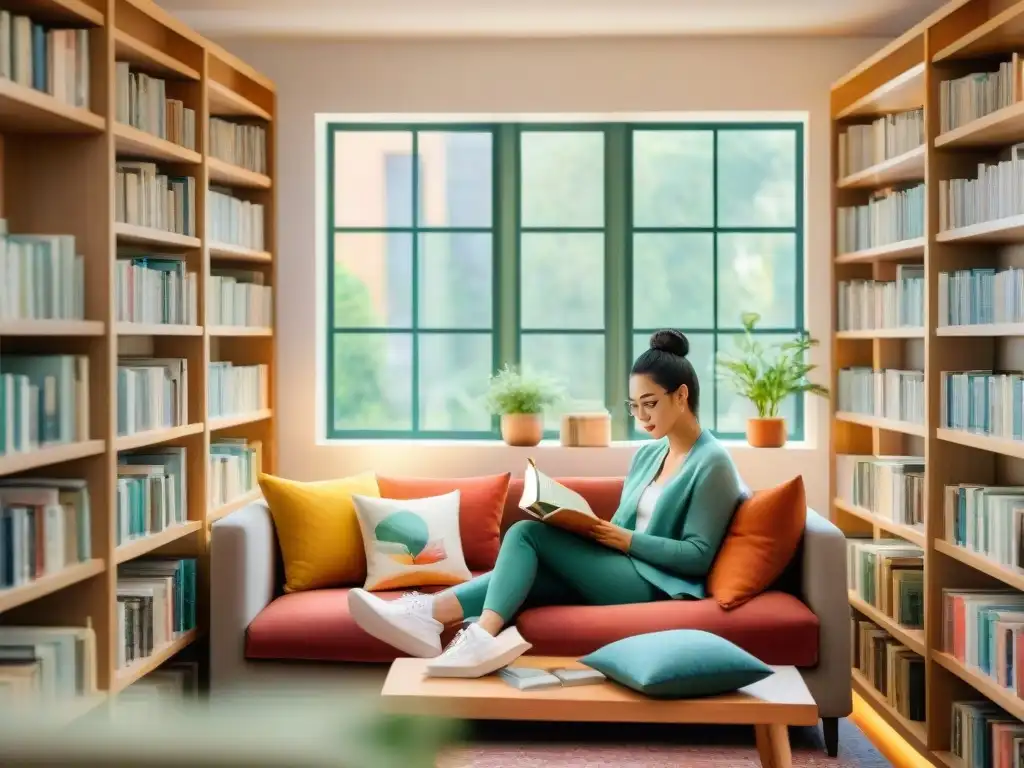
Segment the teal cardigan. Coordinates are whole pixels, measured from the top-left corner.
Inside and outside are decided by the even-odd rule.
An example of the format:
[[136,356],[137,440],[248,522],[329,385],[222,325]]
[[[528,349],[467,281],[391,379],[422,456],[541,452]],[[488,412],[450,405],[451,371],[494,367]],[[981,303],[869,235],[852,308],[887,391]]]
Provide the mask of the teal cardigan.
[[[640,576],[673,598],[689,597],[700,599],[705,597],[705,580],[738,505],[745,495],[744,486],[726,449],[707,431],[703,431],[682,465],[664,486],[645,533],[634,533],[628,554]],[[668,452],[668,440],[662,439],[643,445],[635,454],[625,481],[619,506],[611,522],[630,531],[635,529],[638,502],[642,493],[659,471]]]

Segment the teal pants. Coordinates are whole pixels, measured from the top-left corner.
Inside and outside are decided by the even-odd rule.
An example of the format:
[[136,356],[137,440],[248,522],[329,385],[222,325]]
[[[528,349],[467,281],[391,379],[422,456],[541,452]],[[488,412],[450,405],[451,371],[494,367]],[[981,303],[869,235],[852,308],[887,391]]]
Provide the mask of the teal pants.
[[666,598],[665,594],[638,574],[629,556],[574,534],[537,521],[521,521],[513,525],[504,536],[494,570],[455,587],[453,591],[461,606],[465,619],[476,619],[485,610],[493,611],[507,623],[525,606],[577,604],[598,605],[615,605],[650,602]]

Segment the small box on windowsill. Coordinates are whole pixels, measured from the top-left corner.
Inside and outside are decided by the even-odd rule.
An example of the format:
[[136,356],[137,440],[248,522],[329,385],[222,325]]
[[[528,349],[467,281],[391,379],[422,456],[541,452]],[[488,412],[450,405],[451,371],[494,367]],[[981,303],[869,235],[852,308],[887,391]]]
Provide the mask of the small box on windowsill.
[[561,445],[567,447],[606,447],[610,445],[611,439],[611,421],[610,414],[606,411],[584,413],[570,413],[562,416],[560,433]]

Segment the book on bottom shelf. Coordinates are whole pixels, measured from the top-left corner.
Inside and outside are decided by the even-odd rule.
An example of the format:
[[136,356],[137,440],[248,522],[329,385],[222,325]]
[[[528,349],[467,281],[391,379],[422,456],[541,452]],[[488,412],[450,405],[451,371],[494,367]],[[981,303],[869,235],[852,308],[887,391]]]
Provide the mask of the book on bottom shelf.
[[5,694],[21,700],[25,696],[52,702],[72,699],[79,696],[94,695],[97,691],[96,671],[97,663],[96,636],[92,627],[11,626],[0,626],[0,705],[5,704]]
[[869,621],[851,618],[851,635],[854,667],[862,674],[868,684],[875,688],[895,711],[908,720],[921,722],[925,721],[925,677],[924,658],[900,643],[883,629]]
[[180,634],[196,628],[196,558],[141,558],[117,566],[117,668],[122,669],[137,661],[151,656],[155,651],[171,642]]
[[964,768],[1019,768],[1024,765],[1024,724],[987,700],[975,701],[954,701],[952,707],[952,725],[950,735],[951,752],[960,759]]

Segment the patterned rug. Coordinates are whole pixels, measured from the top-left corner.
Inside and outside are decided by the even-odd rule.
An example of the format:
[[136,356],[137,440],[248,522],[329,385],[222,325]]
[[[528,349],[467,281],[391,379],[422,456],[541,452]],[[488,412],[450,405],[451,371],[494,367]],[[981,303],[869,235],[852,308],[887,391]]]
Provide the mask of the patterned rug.
[[[504,723],[478,723],[466,745],[439,761],[438,768],[756,768],[760,765],[754,745],[752,728],[720,726],[630,726]],[[840,722],[840,750],[837,759],[825,755],[819,728],[790,728],[794,768],[888,768],[891,764],[851,721]]]

